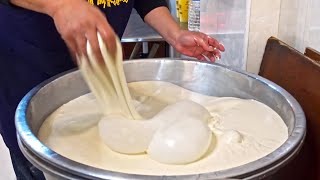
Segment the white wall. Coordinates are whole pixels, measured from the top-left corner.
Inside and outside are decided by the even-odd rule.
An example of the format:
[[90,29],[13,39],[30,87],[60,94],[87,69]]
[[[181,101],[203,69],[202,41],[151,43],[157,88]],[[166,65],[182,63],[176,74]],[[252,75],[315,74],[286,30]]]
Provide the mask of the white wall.
[[310,46],[320,51],[320,19],[319,21],[320,13],[320,0],[282,0],[281,9],[280,19],[279,34],[279,38],[282,39],[290,45],[304,53],[305,47]]
[[259,70],[267,39],[271,36],[277,36],[278,32],[279,17],[280,11],[281,0],[252,0],[251,3],[250,26],[249,29],[249,36],[247,60],[247,71],[254,73],[257,73]]
[[247,71],[257,73],[259,70],[267,39],[271,36],[275,36],[303,53],[305,48],[309,46],[318,50],[320,50],[320,0],[272,0],[274,1],[266,0],[252,0],[251,5],[251,9],[249,39],[248,52],[247,67]]

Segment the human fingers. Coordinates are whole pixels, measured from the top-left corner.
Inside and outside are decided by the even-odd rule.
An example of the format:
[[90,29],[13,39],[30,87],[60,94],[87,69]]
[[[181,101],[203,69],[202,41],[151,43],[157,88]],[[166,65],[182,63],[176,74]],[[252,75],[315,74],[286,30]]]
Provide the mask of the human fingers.
[[216,56],[215,57],[215,59],[221,59],[221,52],[217,49],[215,49],[212,53],[212,55]]
[[208,40],[207,36],[203,35],[205,34],[200,33],[198,34],[196,34],[198,35],[193,37],[195,38],[193,38],[196,45],[197,46],[198,46],[205,50],[206,51],[213,51],[215,47],[210,45]]
[[209,44],[211,45],[209,46],[212,46],[218,49],[219,51],[224,52],[225,50],[225,48],[223,44],[222,44],[217,40],[209,36],[207,36]]
[[82,56],[83,55],[87,56],[86,44],[87,38],[86,39],[85,34],[84,32],[80,32],[78,33],[74,36],[74,40],[76,44],[76,54],[78,54]]
[[209,51],[205,52],[202,54],[205,58],[206,56],[205,60],[207,61],[214,62],[216,61],[216,56],[211,52],[207,52]]

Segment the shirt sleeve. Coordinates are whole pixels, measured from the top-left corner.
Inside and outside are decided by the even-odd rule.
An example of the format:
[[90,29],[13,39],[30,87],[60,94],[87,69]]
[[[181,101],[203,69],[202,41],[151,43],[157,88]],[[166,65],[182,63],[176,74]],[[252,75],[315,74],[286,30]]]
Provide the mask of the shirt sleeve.
[[135,0],[134,7],[137,11],[139,15],[140,15],[143,20],[144,18],[149,12],[158,7],[165,6],[163,7],[168,7],[167,4],[166,0]]

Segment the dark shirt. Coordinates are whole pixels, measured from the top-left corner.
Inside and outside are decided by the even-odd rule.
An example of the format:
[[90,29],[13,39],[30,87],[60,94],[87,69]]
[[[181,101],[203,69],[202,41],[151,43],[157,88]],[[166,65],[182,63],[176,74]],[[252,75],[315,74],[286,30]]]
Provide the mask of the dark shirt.
[[[57,74],[75,67],[69,55],[68,49],[56,29],[52,18],[46,15],[18,7],[8,3],[8,0],[0,0],[0,132],[4,139],[6,144],[11,151],[19,151],[16,138],[14,122],[14,118],[15,110],[19,102],[26,93],[32,88],[43,81]],[[166,6],[166,0],[128,0],[128,3],[120,2],[120,5],[114,6],[111,2],[111,7],[100,8],[106,15],[109,23],[114,29],[118,36],[122,36],[126,26],[133,7],[135,8],[142,18],[152,10],[157,7]]]

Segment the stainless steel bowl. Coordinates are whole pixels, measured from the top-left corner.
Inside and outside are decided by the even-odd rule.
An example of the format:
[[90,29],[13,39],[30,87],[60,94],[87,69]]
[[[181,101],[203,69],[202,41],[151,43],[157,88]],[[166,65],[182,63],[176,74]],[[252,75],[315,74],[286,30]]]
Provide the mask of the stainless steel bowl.
[[151,80],[158,80],[170,82],[190,90],[207,95],[222,96],[229,96],[243,98],[250,98],[255,99],[267,105],[277,112],[283,119],[288,128],[289,136],[288,140],[280,147],[270,154],[253,162],[237,167],[225,170],[201,174],[181,176],[153,176],[121,173],[104,170],[92,167],[73,161],[58,154],[53,151],[40,142],[36,136],[41,125],[47,116],[63,104],[84,94],[90,92],[79,71],[70,71],[57,76],[46,81],[33,89],[23,98],[18,107],[16,113],[16,124],[18,140],[21,150],[29,161],[48,175],[60,179],[143,179],[147,180],[160,179],[201,179],[244,178],[249,179],[262,178],[268,176],[276,171],[290,160],[299,150],[304,140],[306,128],[305,116],[300,106],[297,102],[290,94],[280,87],[273,83],[259,76],[220,65],[185,60],[155,59],[147,59],[143,60],[138,60],[128,61],[123,64],[128,82]]

